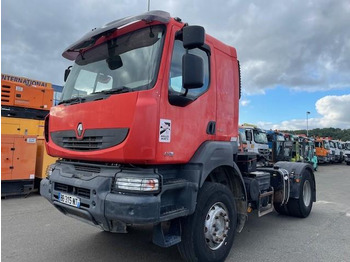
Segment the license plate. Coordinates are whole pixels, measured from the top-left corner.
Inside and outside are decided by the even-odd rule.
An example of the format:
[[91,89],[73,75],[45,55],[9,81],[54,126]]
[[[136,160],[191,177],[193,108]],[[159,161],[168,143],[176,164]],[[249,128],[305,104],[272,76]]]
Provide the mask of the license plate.
[[80,206],[80,199],[74,196],[68,195],[61,193],[59,193],[58,198],[59,202],[73,206],[79,208]]

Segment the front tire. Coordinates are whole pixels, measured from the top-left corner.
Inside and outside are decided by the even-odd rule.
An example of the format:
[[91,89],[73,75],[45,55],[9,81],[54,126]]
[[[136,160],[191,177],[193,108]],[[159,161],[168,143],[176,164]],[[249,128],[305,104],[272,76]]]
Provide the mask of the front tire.
[[181,225],[182,227],[182,241],[177,245],[182,258],[188,261],[208,261],[212,262],[217,261],[224,261],[231,249],[233,242],[237,221],[237,214],[235,202],[232,192],[226,186],[217,183],[205,182],[200,190],[198,194],[196,210],[191,216],[183,218]]

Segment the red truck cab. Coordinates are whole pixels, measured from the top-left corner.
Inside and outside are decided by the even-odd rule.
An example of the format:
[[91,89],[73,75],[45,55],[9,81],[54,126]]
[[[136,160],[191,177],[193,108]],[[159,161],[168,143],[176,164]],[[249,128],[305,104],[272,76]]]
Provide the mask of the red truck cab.
[[[111,23],[99,32],[92,31],[91,36],[86,36],[63,52],[64,57],[76,61],[65,85],[60,105],[51,110],[48,121],[49,129],[47,151],[54,156],[71,159],[112,163],[155,164],[187,163],[204,141],[229,141],[237,136],[239,85],[238,66],[236,50],[207,35],[204,46],[188,49],[189,54],[200,58],[203,62],[203,87],[186,90],[182,85],[182,57],[187,52],[183,45],[182,35],[183,23],[162,13]],[[219,87],[224,92],[216,92]]]

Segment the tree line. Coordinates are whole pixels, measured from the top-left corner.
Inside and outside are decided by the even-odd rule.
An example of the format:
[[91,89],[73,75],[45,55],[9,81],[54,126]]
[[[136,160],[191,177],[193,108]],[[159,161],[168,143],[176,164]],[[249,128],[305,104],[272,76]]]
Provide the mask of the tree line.
[[[309,136],[320,137],[330,137],[335,140],[348,141],[350,141],[350,129],[344,129],[329,127],[331,128],[320,128],[312,129],[308,131]],[[285,130],[280,132],[284,132],[294,134],[305,134],[307,133],[306,129],[302,129],[304,130]]]

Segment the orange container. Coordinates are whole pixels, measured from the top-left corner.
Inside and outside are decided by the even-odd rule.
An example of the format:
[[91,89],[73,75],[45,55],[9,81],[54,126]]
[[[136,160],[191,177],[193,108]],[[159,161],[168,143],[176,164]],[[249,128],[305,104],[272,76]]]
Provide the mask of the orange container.
[[37,140],[36,136],[7,135],[1,135],[2,142],[1,143],[1,181],[26,180],[34,180],[35,176],[36,155],[37,149]]
[[1,87],[1,105],[10,106],[22,107],[43,110],[48,110],[52,107],[53,101],[53,89],[51,84],[44,82],[25,78],[6,75],[2,74]]

